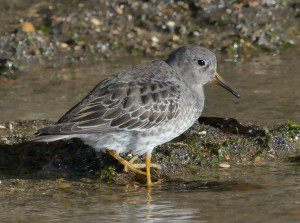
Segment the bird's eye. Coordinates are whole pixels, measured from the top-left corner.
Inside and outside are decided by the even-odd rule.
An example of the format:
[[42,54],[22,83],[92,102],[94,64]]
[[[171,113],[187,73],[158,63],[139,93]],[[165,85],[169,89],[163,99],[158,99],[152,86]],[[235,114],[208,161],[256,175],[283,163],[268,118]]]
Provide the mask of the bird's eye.
[[198,60],[197,62],[200,66],[204,66],[205,65],[205,61],[203,60]]

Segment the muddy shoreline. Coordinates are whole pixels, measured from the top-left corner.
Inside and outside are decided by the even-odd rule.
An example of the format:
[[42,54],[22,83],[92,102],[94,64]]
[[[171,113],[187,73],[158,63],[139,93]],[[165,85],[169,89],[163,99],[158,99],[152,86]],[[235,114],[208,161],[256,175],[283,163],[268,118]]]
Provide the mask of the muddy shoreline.
[[[165,181],[173,181],[178,180],[187,181],[200,176],[203,170],[218,168],[229,168],[238,166],[265,165],[270,165],[275,162],[299,162],[300,126],[289,123],[267,129],[249,125],[243,125],[247,132],[235,123],[230,122],[226,119],[217,119],[207,118],[219,124],[211,127],[211,121],[205,121],[209,124],[201,124],[197,123],[184,135],[164,145],[157,147],[153,152],[152,161],[164,167],[160,170],[152,170],[153,179]],[[13,182],[17,179],[22,181],[27,179],[42,180],[50,180],[55,183],[57,179],[62,179],[68,182],[86,180],[94,182],[103,182],[121,184],[143,183],[144,177],[138,176],[133,173],[125,173],[118,162],[105,153],[98,154],[91,148],[85,145],[79,140],[74,140],[66,142],[62,141],[47,144],[30,142],[37,129],[44,125],[48,125],[50,121],[17,121],[1,124],[0,153],[1,153],[0,166],[1,180],[4,182],[8,180]],[[122,154],[126,159],[130,159],[132,154]],[[144,162],[141,156],[137,162]]]

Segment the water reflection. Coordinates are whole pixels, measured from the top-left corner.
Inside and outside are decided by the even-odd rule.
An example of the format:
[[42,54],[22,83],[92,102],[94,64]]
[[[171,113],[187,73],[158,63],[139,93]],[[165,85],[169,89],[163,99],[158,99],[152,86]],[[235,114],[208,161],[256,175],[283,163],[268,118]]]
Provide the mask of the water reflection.
[[[248,191],[252,190],[263,189],[264,186],[247,183],[232,181],[219,182],[217,181],[213,182],[193,181],[184,182],[183,180],[176,180],[172,182],[166,182],[160,186],[147,188],[147,199],[146,203],[147,207],[146,212],[150,213],[144,217],[147,219],[157,219],[155,212],[161,213],[159,215],[162,219],[162,220],[166,219],[171,220],[172,218],[174,222],[187,221],[194,220],[198,222],[208,222],[205,220],[200,220],[202,216],[198,214],[199,210],[195,207],[185,208],[179,209],[181,208],[174,207],[174,202],[169,202],[167,199],[162,206],[162,204],[156,204],[155,200],[157,192],[164,193],[164,192],[168,193],[172,192],[176,195],[181,192],[183,192],[189,197],[195,192],[205,192],[212,191],[216,192],[227,191]],[[154,196],[152,198],[151,193],[153,192]],[[177,202],[181,203],[179,199]]]
[[[45,222],[86,222],[143,222],[147,219],[147,222],[299,222],[299,209],[300,205],[299,184],[300,180],[299,176],[300,166],[295,163],[275,164],[271,166],[244,166],[233,167],[225,170],[221,169],[200,170],[199,178],[186,181],[178,180],[163,182],[155,187],[149,188],[137,185],[112,185],[96,182],[80,186],[80,182],[71,182],[71,188],[59,188],[54,185],[36,182],[34,187],[27,186],[25,190],[16,188],[7,193],[0,192],[2,208],[0,215],[3,222],[40,222],[41,218]],[[4,178],[0,176],[0,180],[5,183]]]

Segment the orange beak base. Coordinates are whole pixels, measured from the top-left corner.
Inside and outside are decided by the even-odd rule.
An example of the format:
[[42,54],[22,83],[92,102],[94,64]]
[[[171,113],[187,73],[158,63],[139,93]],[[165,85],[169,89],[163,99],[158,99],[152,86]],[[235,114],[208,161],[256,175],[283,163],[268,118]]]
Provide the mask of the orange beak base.
[[238,98],[240,98],[240,94],[226,83],[226,81],[216,72],[215,71],[212,82],[224,88],[230,92],[235,96]]

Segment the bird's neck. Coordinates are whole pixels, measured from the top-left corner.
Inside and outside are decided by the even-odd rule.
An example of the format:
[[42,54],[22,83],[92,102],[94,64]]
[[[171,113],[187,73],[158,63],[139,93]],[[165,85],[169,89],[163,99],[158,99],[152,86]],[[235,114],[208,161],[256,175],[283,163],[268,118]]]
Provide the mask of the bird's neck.
[[201,86],[197,85],[192,85],[194,86],[190,86],[190,90],[192,91],[192,96],[193,94],[194,99],[199,105],[204,106],[204,102],[205,98],[204,93],[204,89],[202,85]]

